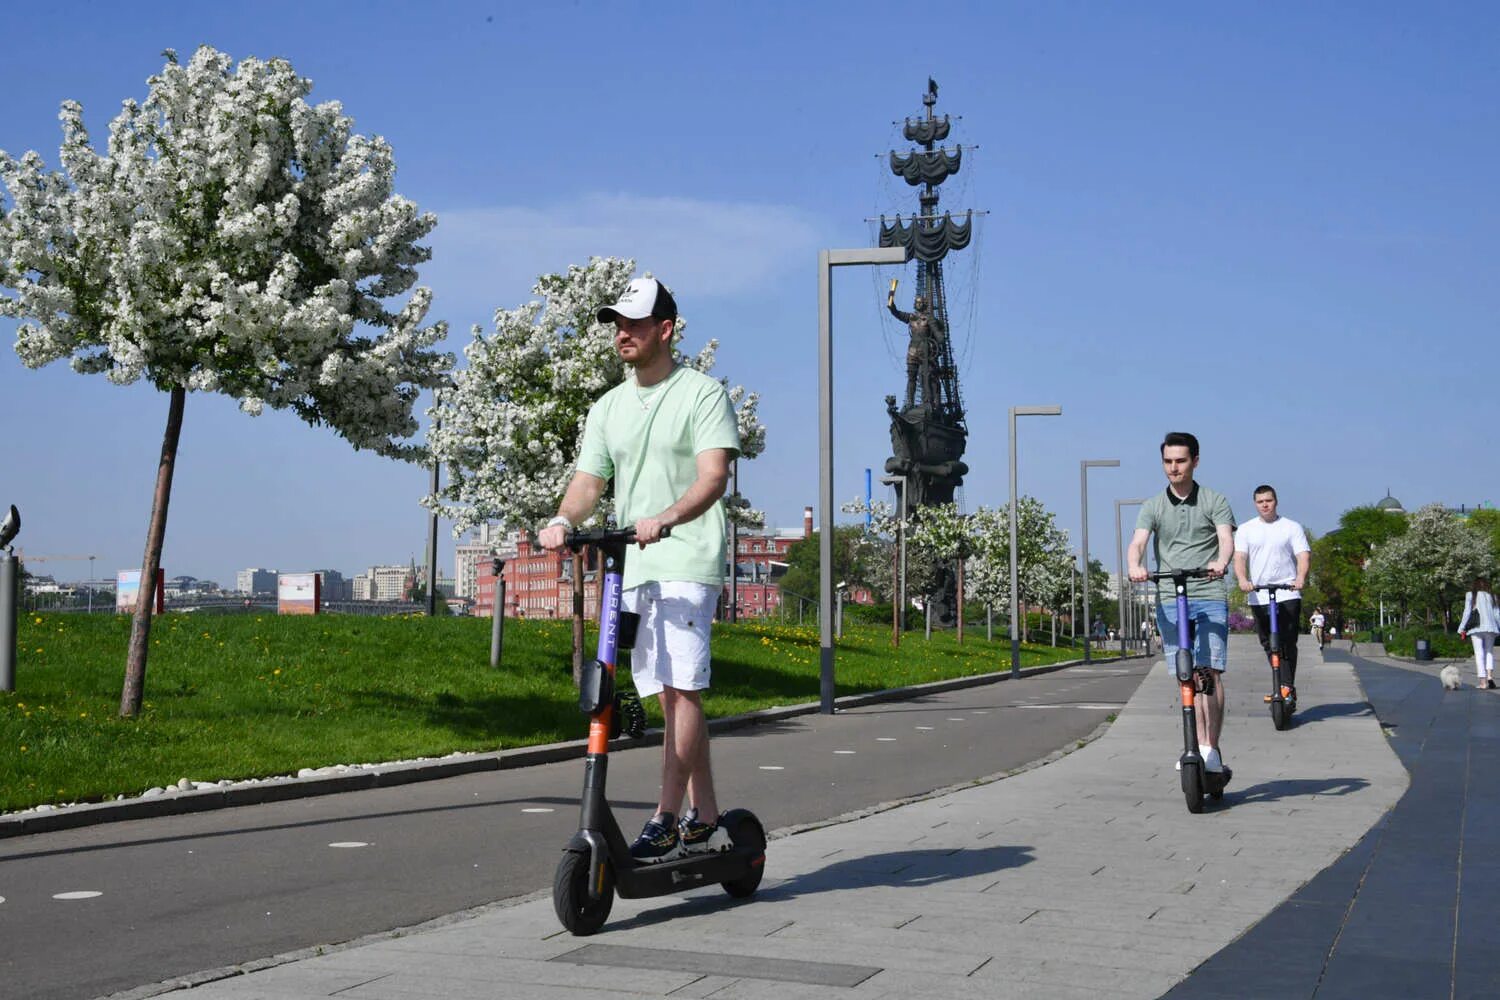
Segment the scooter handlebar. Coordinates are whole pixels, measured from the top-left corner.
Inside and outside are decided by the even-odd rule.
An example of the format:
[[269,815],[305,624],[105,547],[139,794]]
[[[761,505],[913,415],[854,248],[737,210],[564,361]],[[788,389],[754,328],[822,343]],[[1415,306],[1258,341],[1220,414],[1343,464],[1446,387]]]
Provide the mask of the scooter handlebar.
[[[613,529],[603,528],[584,530],[575,529],[566,534],[565,545],[575,551],[586,545],[632,544],[636,542],[636,530],[633,525],[622,529]],[[661,531],[661,537],[665,538],[670,536],[671,528],[665,525]]]
[[1160,571],[1148,573],[1148,579],[1152,581],[1173,580],[1178,577],[1191,578],[1207,577],[1208,572],[1207,568],[1199,568],[1194,570]]

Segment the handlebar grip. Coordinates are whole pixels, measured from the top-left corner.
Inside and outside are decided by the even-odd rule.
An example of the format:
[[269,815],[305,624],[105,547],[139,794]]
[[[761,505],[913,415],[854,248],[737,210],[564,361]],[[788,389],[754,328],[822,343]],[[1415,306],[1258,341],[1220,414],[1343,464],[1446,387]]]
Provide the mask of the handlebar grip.
[[[636,540],[636,530],[633,525],[622,529],[596,529],[584,530],[574,529],[568,533],[565,539],[566,546],[575,551],[585,545],[602,545],[614,543],[633,544]],[[661,537],[666,538],[671,536],[671,526],[664,526],[661,530]]]

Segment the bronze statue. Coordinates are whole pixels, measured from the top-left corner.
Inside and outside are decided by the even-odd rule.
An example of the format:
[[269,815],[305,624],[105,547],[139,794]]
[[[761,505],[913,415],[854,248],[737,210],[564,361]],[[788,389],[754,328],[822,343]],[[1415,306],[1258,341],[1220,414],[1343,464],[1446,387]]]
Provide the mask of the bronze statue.
[[892,278],[888,294],[887,307],[895,318],[908,325],[910,339],[906,356],[906,374],[905,408],[915,406],[917,385],[922,385],[923,401],[930,403],[934,394],[934,363],[942,337],[942,323],[934,315],[925,296],[916,295],[911,313],[900,310],[894,302],[898,280]]

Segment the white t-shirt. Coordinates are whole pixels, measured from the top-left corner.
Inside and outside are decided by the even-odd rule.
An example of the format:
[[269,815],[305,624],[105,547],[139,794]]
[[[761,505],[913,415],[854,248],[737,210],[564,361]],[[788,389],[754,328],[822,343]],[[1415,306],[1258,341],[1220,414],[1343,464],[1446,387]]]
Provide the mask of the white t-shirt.
[[[1294,583],[1297,575],[1297,555],[1310,549],[1304,529],[1298,522],[1280,515],[1270,523],[1259,516],[1239,526],[1235,536],[1235,552],[1246,554],[1250,579],[1257,586]],[[1247,594],[1247,604],[1264,605],[1269,604],[1269,595],[1261,590]],[[1278,602],[1301,598],[1300,591],[1290,590],[1277,592]]]
[[1320,628],[1324,626],[1325,622],[1325,617],[1322,613],[1315,612],[1309,619],[1309,625],[1313,628]]

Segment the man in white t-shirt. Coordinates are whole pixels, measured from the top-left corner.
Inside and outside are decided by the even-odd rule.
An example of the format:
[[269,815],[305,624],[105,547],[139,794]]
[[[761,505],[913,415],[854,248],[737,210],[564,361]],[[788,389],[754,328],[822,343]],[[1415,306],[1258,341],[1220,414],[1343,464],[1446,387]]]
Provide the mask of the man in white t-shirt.
[[1322,611],[1321,607],[1317,607],[1309,619],[1310,630],[1321,652],[1324,644],[1324,633],[1326,622],[1326,618]]
[[1301,589],[1305,586],[1310,564],[1310,548],[1305,531],[1298,522],[1279,515],[1276,490],[1269,485],[1261,485],[1254,490],[1253,499],[1259,516],[1238,528],[1235,538],[1234,566],[1240,589],[1247,593],[1247,601],[1256,620],[1260,641],[1270,657],[1270,595],[1256,587],[1283,585],[1289,589],[1276,591],[1277,620],[1283,681],[1294,698],[1297,660],[1297,636],[1300,625]]

